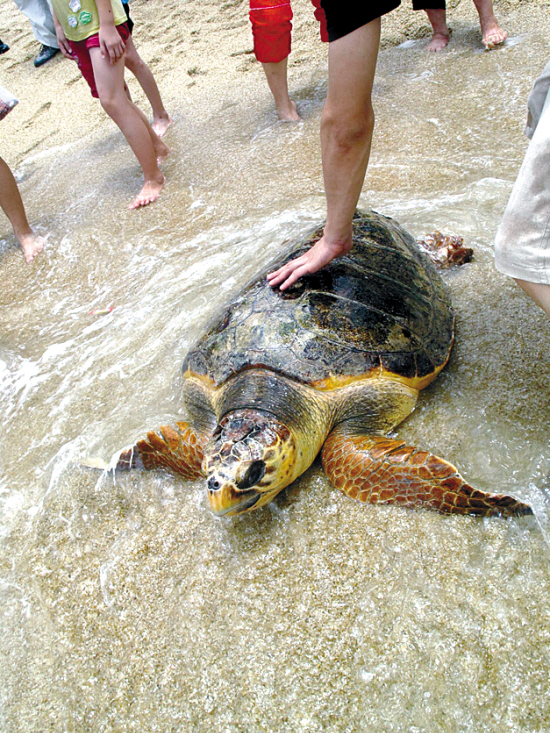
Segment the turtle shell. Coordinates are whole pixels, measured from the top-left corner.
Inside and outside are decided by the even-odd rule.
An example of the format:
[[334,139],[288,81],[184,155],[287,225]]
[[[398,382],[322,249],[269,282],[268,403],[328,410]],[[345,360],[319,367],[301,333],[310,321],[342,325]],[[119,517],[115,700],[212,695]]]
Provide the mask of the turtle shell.
[[447,361],[453,338],[453,313],[446,287],[431,262],[420,251],[413,237],[395,222],[377,213],[358,213],[353,221],[353,248],[349,254],[334,261],[317,273],[302,278],[286,291],[270,288],[265,275],[308,249],[322,234],[322,229],[296,243],[276,262],[245,288],[210,326],[184,360],[184,372],[196,374],[218,388],[237,373],[253,368],[264,368],[317,388],[332,388],[339,379],[351,380],[375,374],[385,374],[416,383],[429,380]]

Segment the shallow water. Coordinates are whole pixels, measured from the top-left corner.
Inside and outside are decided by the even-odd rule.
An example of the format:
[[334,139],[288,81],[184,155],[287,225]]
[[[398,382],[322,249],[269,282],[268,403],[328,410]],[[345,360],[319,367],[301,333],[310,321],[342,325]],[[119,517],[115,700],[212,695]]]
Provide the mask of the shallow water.
[[261,79],[220,99],[204,98],[201,118],[179,111],[168,141],[176,152],[165,165],[168,183],[159,203],[141,212],[124,210],[140,181],[123,139],[115,133],[89,145],[82,141],[26,158],[16,172],[25,200],[47,212],[41,225],[50,232],[50,246],[32,267],[25,268],[6,227],[0,231],[0,488],[2,504],[2,731],[427,731],[544,731],[550,729],[550,642],[548,546],[549,478],[547,371],[550,325],[516,287],[492,268],[492,240],[527,143],[521,134],[529,85],[546,61],[543,38],[516,17],[517,35],[499,52],[474,53],[470,27],[457,28],[448,54],[428,57],[414,42],[382,50],[375,91],[377,130],[362,203],[393,217],[417,236],[436,229],[461,234],[476,253],[474,262],[446,276],[457,311],[457,340],[449,367],[425,393],[398,435],[456,463],[473,486],[516,494],[535,505],[537,519],[483,520],[358,505],[331,488],[317,464],[267,509],[231,520],[215,518],[208,509],[201,482],[185,483],[161,474],[106,477],[79,465],[92,455],[106,460],[149,428],[181,416],[181,364],[186,351],[215,310],[290,240],[323,219],[318,127],[326,86],[325,64],[309,69],[294,89],[305,123],[287,126],[274,121]]

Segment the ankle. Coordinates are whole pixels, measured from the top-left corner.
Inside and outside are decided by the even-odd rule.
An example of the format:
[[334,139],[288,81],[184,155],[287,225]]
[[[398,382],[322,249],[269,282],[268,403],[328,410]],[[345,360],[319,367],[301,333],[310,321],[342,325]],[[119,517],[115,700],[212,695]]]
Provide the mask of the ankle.
[[158,168],[158,172],[150,176],[144,176],[144,185],[148,184],[159,185],[163,185],[165,181],[165,178],[162,172]]
[[432,27],[432,34],[435,38],[435,36],[442,36],[448,38],[450,37],[450,30],[446,23],[436,27]]
[[33,231],[29,226],[24,227],[18,227],[20,228],[13,227],[15,237],[20,243],[24,240],[28,240],[30,238],[34,237],[35,235]]

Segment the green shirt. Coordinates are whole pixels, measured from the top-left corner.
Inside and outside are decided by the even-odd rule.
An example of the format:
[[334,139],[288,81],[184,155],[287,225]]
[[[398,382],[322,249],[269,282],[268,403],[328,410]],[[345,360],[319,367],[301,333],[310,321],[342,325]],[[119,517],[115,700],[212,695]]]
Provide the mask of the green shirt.
[[[51,0],[53,8],[67,38],[72,41],[82,41],[99,32],[100,26],[98,10],[94,0]],[[127,18],[121,0],[111,0],[115,26],[126,22]]]

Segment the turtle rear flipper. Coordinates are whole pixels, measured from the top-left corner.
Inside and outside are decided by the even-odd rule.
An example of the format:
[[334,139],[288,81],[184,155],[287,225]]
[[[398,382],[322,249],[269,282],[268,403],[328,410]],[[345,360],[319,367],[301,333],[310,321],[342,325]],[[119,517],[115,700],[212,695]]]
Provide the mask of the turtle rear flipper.
[[204,450],[208,437],[198,432],[186,422],[179,422],[174,426],[161,426],[158,432],[148,432],[146,438],[138,441],[133,447],[125,450],[120,454],[115,470],[127,470],[137,468],[143,468],[147,470],[163,469],[187,479],[196,479],[203,475],[201,468]]
[[531,507],[511,496],[487,493],[473,488],[465,481],[452,464],[428,452],[407,445],[403,442],[382,437],[358,436],[336,429],[327,438],[322,453],[323,466],[331,482],[349,496],[370,503],[391,503],[414,508],[424,506],[444,513],[457,514],[471,514],[481,516],[501,515],[505,516],[533,514]]

